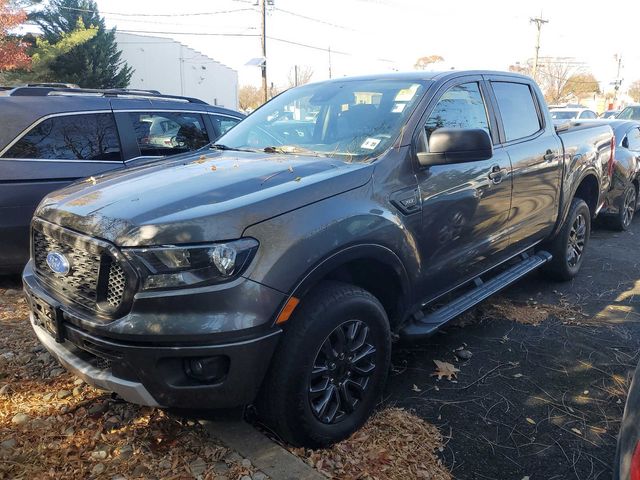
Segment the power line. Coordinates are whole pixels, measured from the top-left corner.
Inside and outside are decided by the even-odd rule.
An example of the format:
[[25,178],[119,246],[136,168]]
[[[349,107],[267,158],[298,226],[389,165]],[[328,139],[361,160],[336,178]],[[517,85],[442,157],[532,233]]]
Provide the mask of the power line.
[[308,20],[333,27],[348,30],[355,31],[354,29],[345,26],[339,25],[329,22],[301,14],[287,10],[275,7],[275,10],[290,15]]
[[155,34],[178,35],[185,35],[208,36],[236,37],[259,37],[259,34],[230,33],[197,32],[179,32],[157,31],[118,29],[116,30],[121,33],[144,34]]
[[[232,13],[246,11],[254,11],[254,8],[243,8],[227,10],[224,10],[209,12],[181,13],[163,14],[128,13],[102,11],[71,7],[62,6],[58,8],[74,11],[109,15],[132,17],[172,17],[181,16],[185,17],[194,16],[203,16]],[[251,3],[250,1],[245,3]]]

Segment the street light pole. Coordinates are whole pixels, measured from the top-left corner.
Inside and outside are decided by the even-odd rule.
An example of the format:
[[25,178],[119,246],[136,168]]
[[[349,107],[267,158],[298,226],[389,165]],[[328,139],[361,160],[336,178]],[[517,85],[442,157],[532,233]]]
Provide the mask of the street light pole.
[[530,18],[530,23],[536,23],[537,32],[535,50],[535,54],[533,67],[532,72],[532,76],[535,81],[538,68],[539,52],[540,47],[540,43],[541,29],[544,24],[548,23],[548,20],[545,20],[540,17],[535,18]]
[[261,41],[263,62],[261,66],[262,80],[263,99],[265,103],[268,101],[267,76],[267,70],[266,47],[266,8],[267,0],[260,0],[261,18],[261,32],[262,30]]

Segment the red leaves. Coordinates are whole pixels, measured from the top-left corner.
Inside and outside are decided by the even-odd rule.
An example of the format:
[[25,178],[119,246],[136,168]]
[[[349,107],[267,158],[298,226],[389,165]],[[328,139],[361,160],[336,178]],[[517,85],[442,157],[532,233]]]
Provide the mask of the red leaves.
[[8,0],[0,0],[0,71],[5,71],[17,69],[28,68],[31,63],[31,59],[26,53],[27,44],[9,35],[9,31],[22,24],[26,21],[27,17],[26,13],[21,10],[14,10],[9,7]]

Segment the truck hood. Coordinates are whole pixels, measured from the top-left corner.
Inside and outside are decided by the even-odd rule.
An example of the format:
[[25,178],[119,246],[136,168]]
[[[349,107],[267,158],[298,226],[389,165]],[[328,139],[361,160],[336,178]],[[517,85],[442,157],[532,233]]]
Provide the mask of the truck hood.
[[48,221],[121,246],[143,246],[169,244],[207,242],[239,238],[247,227],[278,215],[364,185],[372,177],[372,164],[349,163],[336,159],[307,156],[218,151],[206,151],[174,157],[140,167],[125,169],[84,180],[52,193],[41,202],[35,215]]

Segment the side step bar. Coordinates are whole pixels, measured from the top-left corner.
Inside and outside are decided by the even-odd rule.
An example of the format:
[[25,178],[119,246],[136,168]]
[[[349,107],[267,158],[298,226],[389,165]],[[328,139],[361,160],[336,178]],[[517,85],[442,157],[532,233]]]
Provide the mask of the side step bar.
[[421,317],[419,315],[403,327],[400,332],[400,338],[412,340],[430,336],[442,326],[457,316],[513,283],[550,260],[553,256],[545,251],[540,251],[533,255],[522,254],[519,262],[484,283],[478,276],[475,280],[476,287],[449,303],[436,310]]

